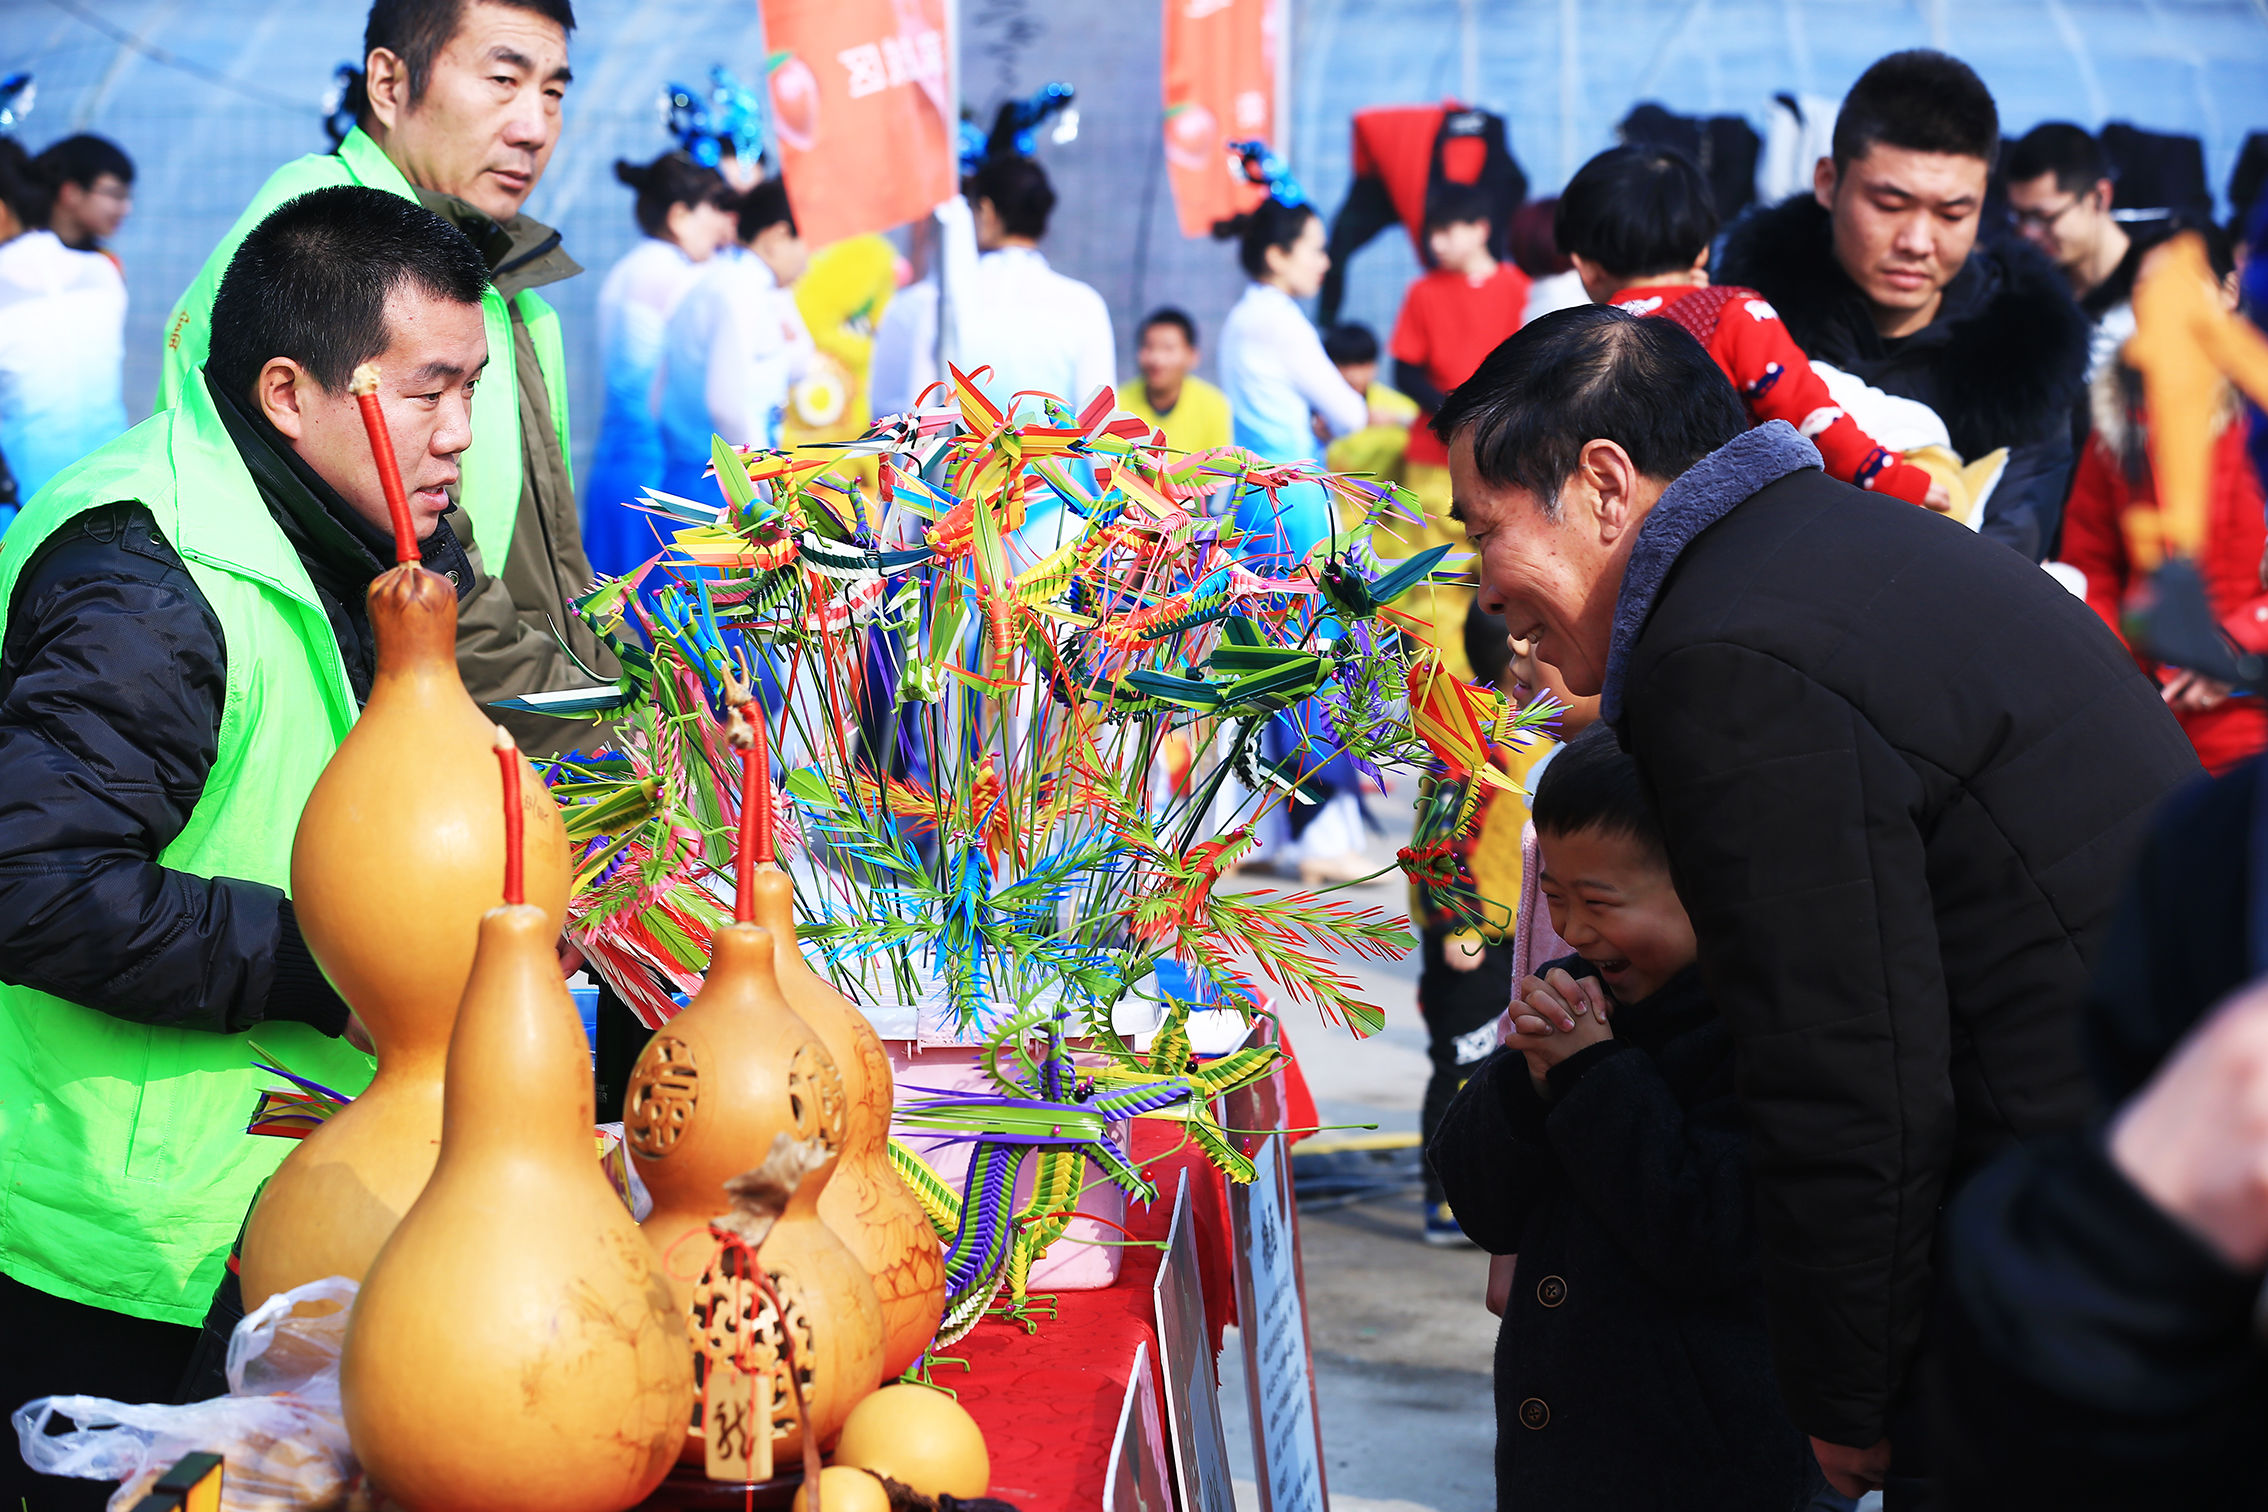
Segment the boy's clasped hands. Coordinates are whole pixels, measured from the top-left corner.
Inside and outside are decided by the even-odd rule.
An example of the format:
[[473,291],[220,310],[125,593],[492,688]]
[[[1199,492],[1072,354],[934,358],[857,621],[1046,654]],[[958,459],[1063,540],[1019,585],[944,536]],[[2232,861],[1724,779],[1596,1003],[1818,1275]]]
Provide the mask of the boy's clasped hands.
[[1521,1052],[1539,1092],[1544,1091],[1549,1069],[1590,1045],[1612,1038],[1610,1000],[1602,983],[1595,977],[1577,978],[1563,968],[1551,968],[1543,976],[1529,975],[1520,981],[1507,1043]]

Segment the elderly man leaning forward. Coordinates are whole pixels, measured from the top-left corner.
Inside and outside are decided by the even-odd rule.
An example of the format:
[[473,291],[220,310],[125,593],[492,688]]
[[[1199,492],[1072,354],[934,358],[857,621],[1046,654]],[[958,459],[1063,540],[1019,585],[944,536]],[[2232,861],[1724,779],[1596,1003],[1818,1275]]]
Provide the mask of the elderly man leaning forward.
[[1892,1508],[1932,1506],[1935,1495],[1919,1380],[1939,1206],[1964,1177],[2009,1141],[2077,1125],[2091,1110],[2073,1025],[2125,869],[2159,800],[2199,771],[2172,718],[2097,618],[2025,560],[1941,518],[1827,478],[1813,446],[1782,421],[1750,430],[1734,392],[1697,343],[1675,326],[1596,306],[1554,313],[1510,338],[1449,398],[1434,423],[1449,444],[1456,506],[1482,562],[1480,601],[1601,706],[1639,766],[1661,817],[1675,881],[1696,928],[1705,983],[1736,1036],[1777,1372],[1784,1397],[1831,1480],[1848,1495],[1884,1485]]

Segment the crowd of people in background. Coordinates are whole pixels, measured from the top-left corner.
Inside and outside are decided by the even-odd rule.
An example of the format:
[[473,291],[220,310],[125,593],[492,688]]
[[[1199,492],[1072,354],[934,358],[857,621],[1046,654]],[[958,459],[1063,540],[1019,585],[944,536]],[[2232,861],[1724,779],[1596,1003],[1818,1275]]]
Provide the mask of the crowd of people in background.
[[[560,319],[537,291],[583,271],[525,207],[557,146],[574,17],[568,0],[376,0],[340,146],[279,167],[172,308],[157,425],[195,428],[298,555],[358,698],[370,666],[360,592],[388,548],[371,513],[327,472],[314,419],[339,386],[313,356],[278,380],[216,326],[216,302],[242,306],[292,204],[303,251],[346,228],[393,239],[436,297],[489,335],[485,371],[448,377],[463,423],[431,431],[428,552],[459,592],[459,664],[477,700],[570,693],[616,670],[572,608],[594,574],[632,571],[661,539],[627,504],[646,490],[712,500],[711,450],[852,435],[934,390],[946,350],[996,392],[1115,397],[1177,448],[1328,462],[1404,485],[1417,509],[1374,537],[1388,559],[1449,546],[1475,567],[1423,591],[1418,634],[1459,677],[1559,705],[1558,738],[1504,758],[1533,798],[1493,796],[1460,850],[1457,884],[1415,893],[1430,1052],[1424,1237],[1494,1253],[1501,1505],[1846,1509],[1870,1489],[1918,1509],[1967,1484],[2028,1506],[2022,1444],[2054,1442],[2064,1505],[2179,1482],[2195,1507],[2252,1504],[2260,1474],[2231,1450],[2268,1390],[2241,1333],[2268,1223],[2232,1218],[2181,1109],[2239,1101],[2181,1040],[2260,963],[2242,847],[2268,724],[2258,688],[2128,651],[2137,517],[2157,509],[2140,379],[2123,358],[2137,280],[2168,237],[2195,231],[2230,310],[2263,281],[2261,185],[2225,224],[2132,213],[2098,136],[2054,121],[2006,142],[1993,96],[1960,60],[1927,50],[1884,57],[1852,87],[1808,190],[1725,223],[1701,166],[1657,143],[1614,145],[1514,212],[1474,185],[1438,185],[1423,207],[1423,262],[1389,334],[1307,315],[1331,268],[1325,216],[1284,182],[1216,229],[1248,283],[1217,331],[1175,306],[1119,311],[1044,254],[1057,196],[1042,165],[1014,151],[970,163],[961,194],[903,242],[807,246],[784,184],[710,139],[616,168],[642,239],[604,278],[597,305],[604,402],[590,474],[572,485]],[[24,865],[0,878],[7,1012],[88,1009],[159,1034],[280,1019],[347,1034],[274,877],[212,870],[164,888],[206,775],[240,754],[211,694],[159,708],[52,686],[55,656],[118,657],[125,621],[220,594],[172,553],[164,509],[112,519],[93,495],[154,442],[122,437],[125,273],[109,246],[132,203],[134,163],[118,145],[82,133],[32,153],[0,136],[0,528],[53,484],[0,556],[0,625],[0,758],[48,785],[0,811],[0,855],[105,862],[64,928]],[[189,1368],[205,1301],[164,1240],[136,1262],[174,1285],[155,1302],[10,1238],[0,1284],[57,1341],[95,1331],[121,1355]],[[2212,619],[2238,651],[2268,654],[2260,416],[2225,385],[2217,398],[2202,579]],[[1329,750],[1253,859],[1310,882],[1369,873],[1363,777]],[[1313,486],[1238,494],[1236,524],[1272,553],[1299,557],[1348,526]],[[117,1218],[95,1142],[42,1150],[88,1233]],[[91,939],[171,940],[183,964],[124,988]],[[525,710],[506,719],[531,754],[605,735]],[[2268,1063],[2265,1033],[2221,1015],[2222,1065]],[[44,1354],[36,1388],[136,1394],[98,1368],[60,1387]],[[89,562],[121,579],[106,609],[72,598]],[[1076,522],[1039,505],[1020,529],[1042,550]],[[2136,856],[2146,864],[2123,941],[2111,921]],[[2153,813],[2203,766],[2227,784]]]

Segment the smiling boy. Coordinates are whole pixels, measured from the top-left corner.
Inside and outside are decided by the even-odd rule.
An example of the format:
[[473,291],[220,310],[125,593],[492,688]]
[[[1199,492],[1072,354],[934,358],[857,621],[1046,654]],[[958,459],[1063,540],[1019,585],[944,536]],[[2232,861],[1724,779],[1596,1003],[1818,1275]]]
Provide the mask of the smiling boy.
[[1575,952],[1521,981],[1511,1038],[1457,1093],[1429,1150],[1459,1223],[1489,1251],[1518,1256],[1495,1355],[1498,1505],[1533,1512],[1608,1506],[1626,1512],[1794,1508],[1819,1480],[1804,1438],[1782,1408],[1771,1369],[1742,1121],[1733,1082],[1734,1045],[1700,985],[1695,932],[1672,884],[1662,838],[1634,764],[1603,724],[1574,738],[1535,783],[1533,811],[1552,926]]

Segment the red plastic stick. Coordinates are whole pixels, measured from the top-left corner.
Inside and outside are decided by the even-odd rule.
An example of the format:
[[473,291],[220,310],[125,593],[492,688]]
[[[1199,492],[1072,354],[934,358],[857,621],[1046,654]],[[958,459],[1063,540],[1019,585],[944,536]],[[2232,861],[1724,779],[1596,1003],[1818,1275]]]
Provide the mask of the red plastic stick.
[[499,724],[494,747],[502,778],[505,839],[504,903],[510,907],[525,904],[523,856],[524,817],[520,799],[520,771],[519,754],[509,734]]
[[756,805],[756,817],[753,833],[754,861],[760,865],[775,865],[774,821],[775,817],[769,773],[768,733],[763,706],[752,699],[743,712],[749,717],[752,740],[750,755],[755,767],[760,800]]
[[768,774],[761,739],[762,723],[746,717],[751,704],[738,707],[733,712],[740,725],[733,731],[732,744],[739,748],[743,763],[743,787],[736,869],[735,922],[754,923],[753,869],[768,826]]
[[413,522],[384,415],[377,396],[380,374],[375,365],[366,363],[357,368],[350,383],[365,425],[394,529],[398,565],[416,563],[421,560]]

